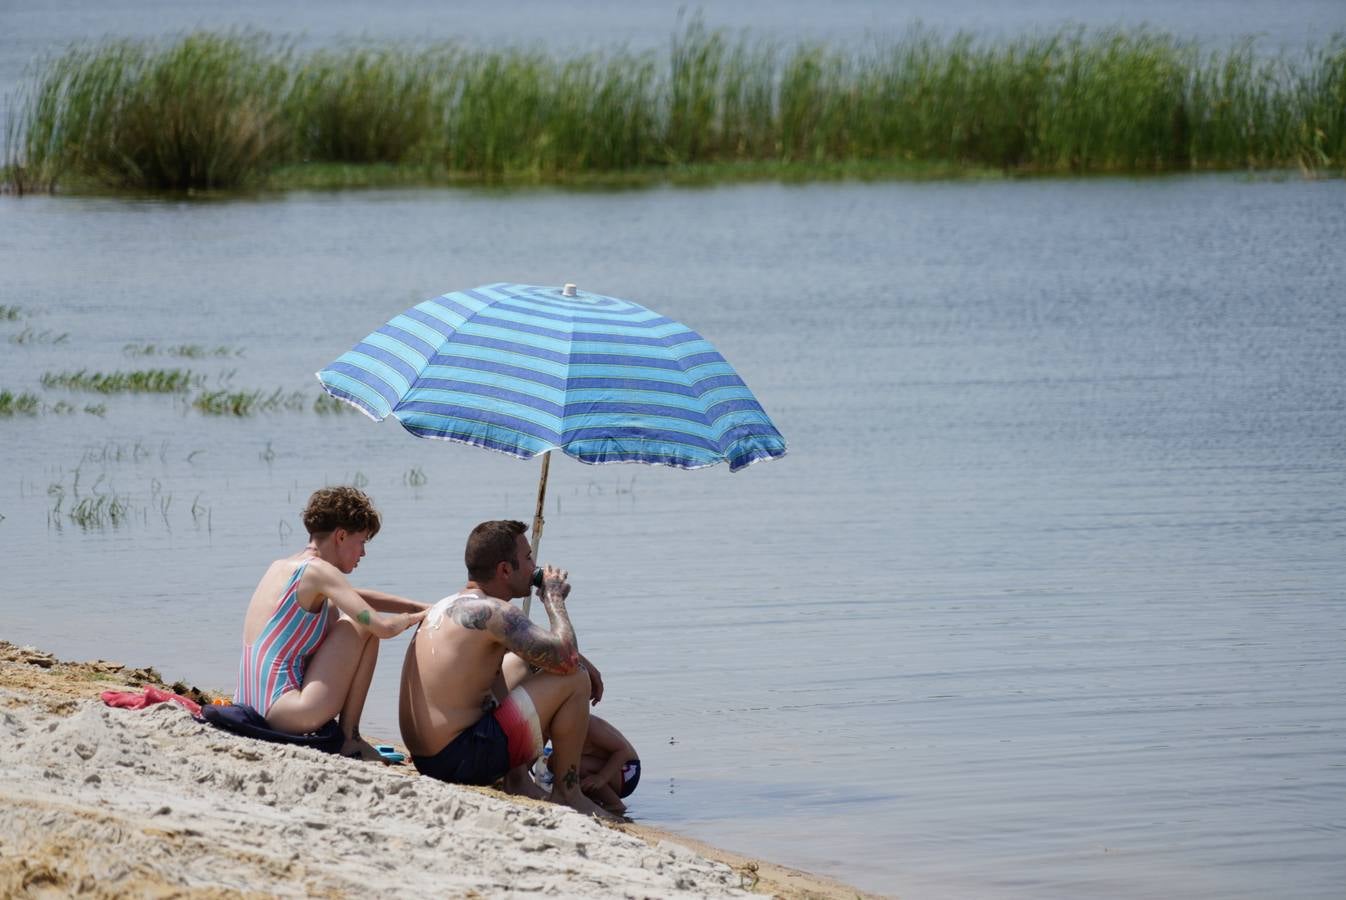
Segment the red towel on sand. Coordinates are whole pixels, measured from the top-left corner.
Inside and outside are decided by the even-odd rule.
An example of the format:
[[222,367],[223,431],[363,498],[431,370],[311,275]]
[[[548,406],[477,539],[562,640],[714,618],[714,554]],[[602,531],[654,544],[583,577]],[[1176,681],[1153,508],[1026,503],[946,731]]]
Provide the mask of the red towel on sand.
[[107,691],[102,692],[101,697],[105,704],[112,707],[131,709],[142,709],[150,705],[170,701],[180,704],[194,716],[199,717],[201,713],[200,705],[190,699],[154,686],[145,686],[143,695],[137,692]]

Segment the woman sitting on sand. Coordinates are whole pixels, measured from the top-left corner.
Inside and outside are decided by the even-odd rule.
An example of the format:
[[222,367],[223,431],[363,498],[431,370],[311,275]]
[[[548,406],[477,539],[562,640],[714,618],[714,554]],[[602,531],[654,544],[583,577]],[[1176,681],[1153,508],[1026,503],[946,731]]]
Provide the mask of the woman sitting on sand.
[[299,735],[314,732],[338,715],[344,740],[342,754],[378,760],[379,753],[359,736],[359,722],[377,659],[378,640],[395,636],[424,618],[426,605],[380,592],[354,589],[347,579],[365,553],[365,545],[380,529],[381,519],[366,494],[350,486],[321,489],[311,496],[302,517],[310,538],[307,546],[298,553],[272,563],[257,586],[246,613],[236,703],[253,706],[275,730]]

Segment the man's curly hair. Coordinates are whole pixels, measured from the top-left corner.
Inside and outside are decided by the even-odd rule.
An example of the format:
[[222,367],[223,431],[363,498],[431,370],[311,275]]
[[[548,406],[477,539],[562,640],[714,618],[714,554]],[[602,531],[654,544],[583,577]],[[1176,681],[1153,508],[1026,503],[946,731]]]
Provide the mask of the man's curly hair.
[[325,535],[341,527],[349,532],[367,531],[371,539],[377,534],[381,526],[381,519],[371,500],[364,492],[348,485],[319,489],[311,495],[302,516],[304,525],[310,536]]

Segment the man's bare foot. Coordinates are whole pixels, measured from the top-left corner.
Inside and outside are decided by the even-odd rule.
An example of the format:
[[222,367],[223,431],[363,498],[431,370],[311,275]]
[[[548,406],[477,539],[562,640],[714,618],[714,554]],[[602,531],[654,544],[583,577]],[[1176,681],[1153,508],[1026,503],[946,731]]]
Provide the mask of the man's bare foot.
[[535,783],[528,773],[530,768],[526,765],[521,765],[508,772],[503,780],[503,788],[506,793],[522,796],[537,800],[551,800],[551,794]]
[[619,817],[613,815],[591,800],[580,791],[576,790],[568,797],[554,790],[551,799],[555,802],[568,806],[583,814],[592,816],[609,821],[622,821]]

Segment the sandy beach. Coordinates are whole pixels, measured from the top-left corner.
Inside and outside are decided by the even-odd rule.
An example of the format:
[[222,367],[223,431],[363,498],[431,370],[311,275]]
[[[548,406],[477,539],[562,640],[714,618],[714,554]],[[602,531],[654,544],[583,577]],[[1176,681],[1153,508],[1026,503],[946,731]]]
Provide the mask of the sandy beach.
[[[791,898],[834,898],[863,896],[845,885],[636,825],[608,826],[562,808],[421,778],[410,765],[383,766],[237,737],[197,722],[175,702],[134,710],[108,708],[99,698],[100,692],[162,683],[155,670],[102,661],[67,663],[39,650],[0,642],[0,855],[0,896],[347,896],[393,892],[403,896],[511,896],[528,893],[581,897],[727,897],[765,894]],[[166,688],[200,697],[198,689],[180,683]]]

